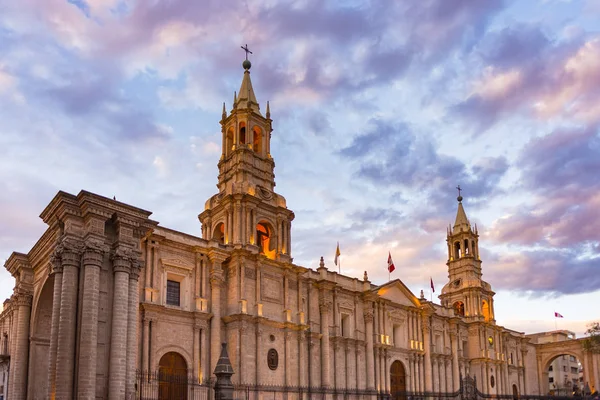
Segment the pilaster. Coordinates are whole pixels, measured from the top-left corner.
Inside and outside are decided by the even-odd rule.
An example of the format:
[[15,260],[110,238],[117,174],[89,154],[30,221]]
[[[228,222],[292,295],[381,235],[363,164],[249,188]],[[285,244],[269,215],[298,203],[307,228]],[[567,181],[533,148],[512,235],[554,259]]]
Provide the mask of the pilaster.
[[126,396],[131,397],[135,396],[136,363],[138,359],[138,348],[137,341],[139,314],[139,279],[141,268],[138,258],[135,253],[132,255],[131,268],[129,274],[128,303],[127,339],[126,379]]
[[208,254],[212,263],[212,267],[210,273],[211,295],[211,311],[213,315],[210,322],[211,336],[211,352],[210,371],[214,371],[219,358],[221,345],[221,289],[224,284],[224,274],[222,268],[222,264],[227,257],[227,253],[217,251],[213,249]]
[[60,253],[55,251],[50,258],[51,266],[50,274],[54,276],[53,297],[52,317],[51,324],[48,370],[48,377],[47,398],[53,400],[55,399],[56,383],[56,367],[58,340],[60,315],[61,311],[61,298],[63,274],[62,263]]
[[131,268],[131,251],[128,247],[120,245],[115,248],[112,255],[114,280],[113,281],[113,299],[112,322],[109,368],[109,400],[125,399],[126,391],[127,357],[127,345],[128,317],[129,309],[128,305],[129,297],[129,275]]
[[69,399],[73,398],[75,348],[76,340],[75,334],[76,328],[76,318],[78,294],[79,271],[82,251],[83,251],[83,242],[68,238],[60,243],[57,250],[61,255],[63,274],[61,293],[60,313],[56,365],[56,388],[55,399]]
[[99,298],[100,272],[104,256],[107,250],[99,240],[87,240],[85,244],[85,248],[82,259],[84,279],[82,302],[80,343],[78,371],[77,398],[94,400],[96,396],[97,341]]
[[[369,309],[364,312],[364,318],[366,326],[366,370],[367,382],[366,386],[367,390],[375,390],[374,365],[374,359],[373,336],[373,323],[374,317],[372,309]],[[367,307],[371,307],[370,303],[367,303]]]
[[12,356],[12,365],[11,371],[13,376],[12,385],[10,389],[11,399],[20,400],[25,400],[27,397],[27,376],[29,353],[29,340],[30,322],[32,299],[32,294],[26,292],[17,294],[14,300],[18,309],[18,319],[16,327],[16,339],[15,352]]

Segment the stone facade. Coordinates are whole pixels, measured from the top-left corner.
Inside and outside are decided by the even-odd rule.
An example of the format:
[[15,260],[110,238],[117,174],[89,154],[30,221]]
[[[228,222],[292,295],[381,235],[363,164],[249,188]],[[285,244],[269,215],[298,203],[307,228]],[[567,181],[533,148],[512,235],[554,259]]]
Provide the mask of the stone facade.
[[[224,341],[228,343],[234,383],[362,389],[386,392],[397,390],[448,392],[458,390],[460,376],[475,376],[480,390],[487,394],[538,393],[545,391],[539,347],[523,334],[495,324],[493,290],[482,278],[477,229],[469,224],[460,197],[455,224],[447,231],[449,282],[443,287],[439,305],[415,295],[398,279],[379,286],[371,283],[366,274],[361,280],[329,271],[322,260],[316,271],[292,263],[291,225],[295,214],[287,208],[285,198],[274,192],[274,161],[270,153],[272,122],[268,103],[263,117],[251,83],[247,62],[241,86],[230,113],[222,108],[222,155],[218,165],[218,193],[209,199],[200,215],[202,237],[196,237],[163,227],[149,218],[150,212],[82,190],[77,196],[60,191],[40,215],[49,227],[28,254],[12,253],[5,266],[16,280],[14,294],[6,301],[1,316],[0,395],[8,393],[10,399],[124,399],[135,394],[135,370],[187,371],[200,382],[212,377]],[[590,383],[598,382],[598,357],[589,355]],[[404,378],[392,388],[391,374]]]

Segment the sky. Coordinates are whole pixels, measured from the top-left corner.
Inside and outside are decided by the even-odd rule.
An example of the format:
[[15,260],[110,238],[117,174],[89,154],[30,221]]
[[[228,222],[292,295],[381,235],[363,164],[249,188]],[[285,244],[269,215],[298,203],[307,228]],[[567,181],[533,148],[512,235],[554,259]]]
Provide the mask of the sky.
[[[405,1],[313,0],[217,1],[24,0],[16,2],[0,1],[0,263],[4,263],[13,251],[28,252],[47,227],[38,216],[59,190],[77,194],[82,188],[147,210],[163,226],[199,236],[202,230],[197,217],[216,188],[221,142],[220,121],[223,102],[230,111],[234,92],[240,88],[245,43],[253,51],[251,77],[262,111],[269,100],[274,129],[270,149],[275,160],[276,188],[296,215],[292,225],[292,255],[296,264],[315,269],[322,255],[332,270],[336,243],[340,242],[342,274],[362,278],[365,269],[374,284],[386,283],[388,251],[397,267],[390,278],[402,280],[417,296],[422,288],[430,299],[429,279],[434,279],[436,297],[447,280],[446,228],[457,216],[456,185],[461,185],[465,212],[479,230],[483,277],[494,288],[496,323],[526,333],[568,328],[581,336],[590,322],[600,320],[600,55],[600,0],[423,0]],[[9,297],[15,281],[3,267],[0,271],[0,296]],[[555,310],[565,317],[555,320]]]

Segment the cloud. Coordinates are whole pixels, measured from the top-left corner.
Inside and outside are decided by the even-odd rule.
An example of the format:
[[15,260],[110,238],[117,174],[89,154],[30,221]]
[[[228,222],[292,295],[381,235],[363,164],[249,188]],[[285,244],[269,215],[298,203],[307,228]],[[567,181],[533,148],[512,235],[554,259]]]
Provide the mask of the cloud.
[[518,162],[518,166],[522,176],[521,190],[528,192],[531,200],[529,206],[522,206],[495,222],[489,235],[497,242],[514,243],[524,245],[540,245],[559,248],[587,243],[598,243],[599,239],[597,233],[600,229],[600,217],[597,212],[600,202],[600,184],[597,173],[600,168],[600,132],[597,127],[583,129],[559,129],[549,135],[532,139],[523,149]]
[[593,258],[582,256],[583,250],[577,247],[530,251],[523,251],[519,253],[502,254],[496,255],[486,254],[486,261],[485,279],[489,282],[493,282],[495,289],[517,290],[526,292],[534,296],[586,293],[597,291],[600,286],[600,277],[597,273],[600,262],[600,255]]
[[487,34],[475,48],[471,55],[484,66],[479,74],[473,77],[467,95],[449,110],[475,124],[476,130],[485,131],[495,124],[501,117],[528,116],[545,120],[560,118],[593,125],[600,122],[600,88],[600,37],[575,38],[571,41],[551,41],[538,28],[525,25],[520,25]]
[[413,128],[405,123],[395,123],[379,119],[372,119],[364,133],[356,135],[348,146],[340,150],[340,155],[351,160],[358,166],[357,175],[378,185],[389,187],[400,187],[427,193],[429,201],[436,204],[447,204],[451,201],[447,195],[448,189],[452,188],[458,183],[469,190],[469,198],[473,201],[495,193],[497,184],[508,169],[507,159],[500,157],[483,157],[470,168],[457,158],[441,153],[425,132],[413,132]]

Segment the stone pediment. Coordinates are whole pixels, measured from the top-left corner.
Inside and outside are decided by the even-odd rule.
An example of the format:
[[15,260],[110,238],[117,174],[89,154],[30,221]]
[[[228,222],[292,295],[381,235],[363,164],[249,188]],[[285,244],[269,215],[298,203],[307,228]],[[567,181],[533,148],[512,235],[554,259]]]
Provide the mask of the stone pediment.
[[194,268],[194,264],[180,258],[161,258],[161,262],[163,266],[167,266],[185,269],[186,270],[193,270]]
[[420,307],[421,304],[415,295],[398,279],[395,280],[380,286],[374,290],[377,294],[379,296],[386,299],[391,301],[396,304],[408,306]]

